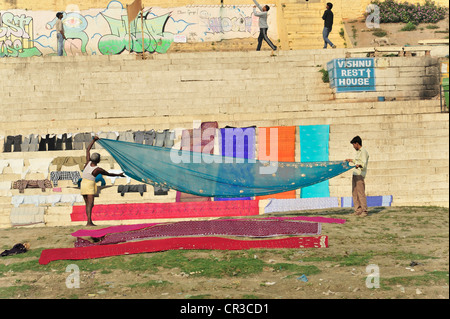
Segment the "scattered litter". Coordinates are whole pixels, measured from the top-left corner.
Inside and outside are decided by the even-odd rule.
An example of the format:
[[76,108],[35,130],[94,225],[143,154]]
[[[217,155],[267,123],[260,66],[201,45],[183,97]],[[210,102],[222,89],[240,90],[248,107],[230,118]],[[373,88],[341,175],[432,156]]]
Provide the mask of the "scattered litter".
[[416,294],[419,295],[423,294],[423,293],[418,287],[416,290]]
[[265,282],[266,287],[267,286],[271,286],[275,284],[277,282]]
[[410,266],[411,267],[418,266],[416,265],[421,265],[423,264],[413,261],[411,261]]
[[306,275],[303,274],[303,275],[297,278],[297,280],[299,280],[304,282],[308,282],[308,280],[306,276]]

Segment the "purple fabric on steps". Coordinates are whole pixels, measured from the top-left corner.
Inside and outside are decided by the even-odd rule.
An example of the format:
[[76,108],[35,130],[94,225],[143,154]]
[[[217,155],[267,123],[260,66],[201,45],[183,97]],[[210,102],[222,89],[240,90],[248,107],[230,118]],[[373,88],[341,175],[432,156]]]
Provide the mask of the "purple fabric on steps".
[[251,237],[270,237],[286,235],[317,235],[321,233],[321,223],[311,223],[275,220],[215,220],[211,221],[189,221],[157,225],[137,230],[110,234],[105,236],[100,242],[93,243],[79,237],[75,243],[75,247],[83,247],[95,245],[101,245],[121,243],[144,238],[165,237],[196,236],[203,235],[207,236],[214,235],[244,236]]

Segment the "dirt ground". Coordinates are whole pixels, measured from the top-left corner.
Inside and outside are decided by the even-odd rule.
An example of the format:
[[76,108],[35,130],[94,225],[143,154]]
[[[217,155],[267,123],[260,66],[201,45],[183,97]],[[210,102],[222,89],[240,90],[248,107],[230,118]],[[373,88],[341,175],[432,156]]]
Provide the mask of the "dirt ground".
[[344,23],[347,32],[352,42],[353,47],[387,46],[403,46],[408,45],[412,46],[419,45],[418,40],[441,39],[448,39],[449,35],[449,19],[447,15],[447,19],[442,20],[435,24],[419,24],[414,31],[400,31],[407,24],[403,23],[384,23],[380,24],[380,28],[375,30],[385,31],[386,35],[382,37],[387,39],[388,43],[381,42],[379,44],[373,42],[374,39],[380,39],[380,37],[375,36],[373,33],[374,29],[369,29],[366,25],[365,18],[361,17],[360,19],[347,19]]
[[[31,250],[23,254],[0,258],[0,299],[116,299],[140,298],[157,299],[356,299],[449,299],[449,208],[425,207],[386,207],[371,209],[369,216],[364,218],[349,216],[350,210],[346,209],[299,212],[294,215],[335,217],[347,220],[345,224],[322,224],[322,234],[329,236],[329,248],[290,249],[238,251],[175,251],[121,256],[82,261],[56,261],[44,266],[37,264],[42,249],[66,247],[72,247],[75,239],[69,234],[83,227],[55,227],[13,228],[0,230],[0,247],[7,249],[20,242],[31,242]],[[80,268],[80,288],[67,288],[66,279],[73,273],[65,268],[72,264]],[[374,274],[367,266],[375,264],[379,271],[379,287],[368,288],[366,283],[377,284],[368,274]]]

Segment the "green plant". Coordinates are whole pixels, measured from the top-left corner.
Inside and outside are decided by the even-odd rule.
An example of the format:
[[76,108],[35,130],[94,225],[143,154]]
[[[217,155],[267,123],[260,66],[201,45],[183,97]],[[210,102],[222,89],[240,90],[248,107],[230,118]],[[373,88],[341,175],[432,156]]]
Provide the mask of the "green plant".
[[415,26],[412,22],[408,22],[404,27],[399,30],[402,31],[412,31],[417,29],[416,24]]
[[318,71],[322,73],[322,81],[325,83],[329,83],[329,75],[328,71],[322,68],[322,69]]
[[378,30],[372,32],[372,36],[373,35],[377,37],[383,37],[387,35],[387,32],[383,30],[379,29],[376,29]]
[[340,37],[344,39],[345,41],[345,32],[343,28],[341,28],[339,32]]
[[387,0],[383,1],[379,0],[375,0],[371,2],[380,8],[380,23],[396,23],[401,22],[406,23],[410,22],[416,25],[420,23],[435,23],[444,19],[448,14],[448,7],[438,6],[432,1],[426,0],[424,4],[413,4],[406,2],[399,2],[392,0]]

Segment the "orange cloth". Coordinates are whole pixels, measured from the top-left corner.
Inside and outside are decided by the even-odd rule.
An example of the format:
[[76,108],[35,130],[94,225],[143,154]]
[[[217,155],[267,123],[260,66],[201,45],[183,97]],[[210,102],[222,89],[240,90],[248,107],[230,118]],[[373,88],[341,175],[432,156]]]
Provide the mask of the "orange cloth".
[[[258,135],[259,139],[258,160],[269,160],[281,162],[295,162],[295,148],[296,126],[279,126],[277,127],[266,127],[259,128],[259,133]],[[256,196],[255,200],[259,200],[273,198],[279,199],[296,198],[296,190],[264,196]],[[273,152],[275,154],[271,154],[271,143],[278,143],[277,147],[272,144]],[[275,153],[276,150],[278,154]]]

